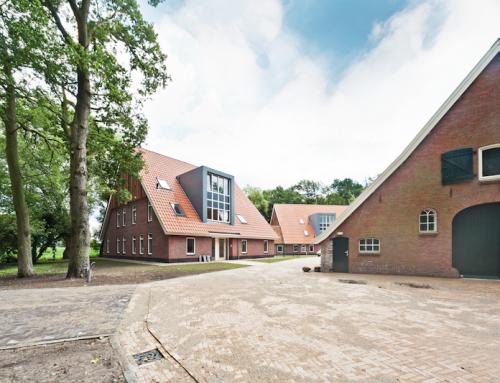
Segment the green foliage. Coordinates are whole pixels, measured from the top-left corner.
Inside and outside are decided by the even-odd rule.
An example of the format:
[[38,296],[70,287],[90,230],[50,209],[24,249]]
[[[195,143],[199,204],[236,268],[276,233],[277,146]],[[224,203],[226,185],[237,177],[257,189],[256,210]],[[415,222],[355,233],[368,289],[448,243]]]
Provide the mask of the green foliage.
[[266,219],[270,220],[272,211],[274,204],[315,204],[338,205],[348,205],[367,187],[349,178],[341,180],[336,178],[330,186],[325,186],[319,182],[308,180],[302,180],[292,187],[286,188],[279,186],[273,189],[265,190],[250,186],[247,186],[244,190],[246,194],[251,201]]

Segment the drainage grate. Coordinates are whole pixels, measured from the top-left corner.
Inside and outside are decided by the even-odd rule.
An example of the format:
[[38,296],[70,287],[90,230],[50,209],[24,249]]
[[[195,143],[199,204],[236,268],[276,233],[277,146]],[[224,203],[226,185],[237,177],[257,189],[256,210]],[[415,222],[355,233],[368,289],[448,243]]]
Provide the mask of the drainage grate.
[[426,289],[432,289],[432,286],[428,284],[422,284],[410,282],[396,282],[397,285],[404,286],[413,288]]
[[163,355],[160,353],[158,349],[154,349],[154,350],[149,351],[133,355],[133,357],[138,365],[140,365],[158,360],[163,359]]
[[365,285],[368,283],[365,281],[360,280],[342,279],[337,280],[342,283],[351,284],[356,284]]

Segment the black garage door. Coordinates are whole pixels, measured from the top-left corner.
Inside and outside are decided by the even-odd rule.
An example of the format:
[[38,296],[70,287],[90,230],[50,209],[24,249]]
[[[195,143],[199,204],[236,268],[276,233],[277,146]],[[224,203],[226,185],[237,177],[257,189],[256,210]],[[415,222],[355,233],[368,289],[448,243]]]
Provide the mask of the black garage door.
[[475,206],[466,209],[457,214],[453,220],[452,231],[452,255],[453,265],[463,276],[478,277],[500,277],[500,203],[494,203]]

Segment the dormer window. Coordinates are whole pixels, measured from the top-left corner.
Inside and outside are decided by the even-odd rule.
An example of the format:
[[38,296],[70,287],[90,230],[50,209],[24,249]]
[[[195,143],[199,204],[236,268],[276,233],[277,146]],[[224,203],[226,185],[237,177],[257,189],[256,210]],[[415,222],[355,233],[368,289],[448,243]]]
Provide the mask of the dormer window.
[[157,178],[157,182],[156,187],[158,189],[162,189],[171,190],[171,189],[167,181],[163,179],[159,178]]
[[242,216],[243,215],[237,214],[237,217],[239,221],[243,224],[247,224],[247,223],[246,219]]
[[319,228],[321,232],[322,232],[326,230],[334,220],[335,218],[334,216],[330,215],[322,215],[321,217],[320,215]]
[[175,203],[171,203],[171,206],[174,211],[177,217],[178,216],[184,217],[185,215],[184,211],[183,210],[180,205],[181,204]]
[[303,225],[305,223],[303,219],[301,217],[299,220],[299,224]]
[[230,186],[230,181],[228,178],[216,175],[217,174],[208,173],[207,178],[207,220],[216,221],[226,223],[230,223],[230,207],[231,203]]

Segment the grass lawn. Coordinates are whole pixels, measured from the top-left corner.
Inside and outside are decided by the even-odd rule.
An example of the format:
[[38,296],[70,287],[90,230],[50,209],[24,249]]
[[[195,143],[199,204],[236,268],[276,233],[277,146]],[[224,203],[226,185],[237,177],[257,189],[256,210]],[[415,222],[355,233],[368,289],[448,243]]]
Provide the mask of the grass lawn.
[[295,259],[304,258],[308,258],[317,257],[314,255],[295,256],[291,255],[293,256],[275,256],[274,258],[270,258],[256,259],[252,261],[258,262],[269,263],[273,263],[285,261]]

